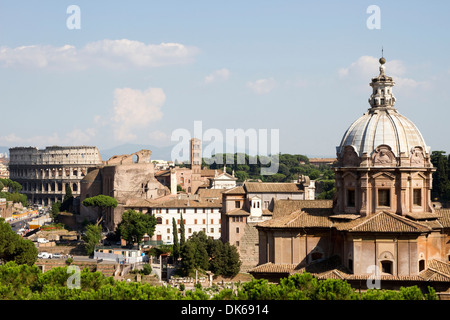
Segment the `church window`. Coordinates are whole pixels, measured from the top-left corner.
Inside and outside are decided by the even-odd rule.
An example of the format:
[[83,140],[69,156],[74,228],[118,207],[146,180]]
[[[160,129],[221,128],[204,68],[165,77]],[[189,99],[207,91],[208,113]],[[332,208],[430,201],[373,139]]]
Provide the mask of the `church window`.
[[392,274],[392,261],[381,261],[381,269],[382,273]]
[[390,207],[390,190],[388,189],[379,189],[378,192],[378,206],[389,207]]
[[347,192],[347,207],[355,207],[355,190],[353,189],[348,189]]
[[421,189],[414,189],[413,192],[413,205],[420,206],[421,206]]
[[425,268],[425,260],[421,259],[420,261],[419,259],[419,272],[423,271]]

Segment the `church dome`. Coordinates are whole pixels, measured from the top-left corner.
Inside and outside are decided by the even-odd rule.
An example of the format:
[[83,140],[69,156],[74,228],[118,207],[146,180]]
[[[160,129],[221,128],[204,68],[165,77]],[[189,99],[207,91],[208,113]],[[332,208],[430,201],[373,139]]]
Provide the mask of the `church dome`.
[[340,144],[337,148],[337,153],[338,157],[343,157],[345,146],[352,146],[357,155],[360,157],[365,153],[370,157],[377,148],[382,145],[388,146],[395,157],[406,156],[407,158],[416,147],[420,148],[424,154],[428,154],[429,150],[420,132],[413,122],[401,114],[394,108],[395,98],[392,93],[392,88],[395,84],[391,77],[386,76],[384,62],[380,60],[380,75],[372,79],[373,93],[369,99],[371,108],[358,119],[352,123],[345,133]]

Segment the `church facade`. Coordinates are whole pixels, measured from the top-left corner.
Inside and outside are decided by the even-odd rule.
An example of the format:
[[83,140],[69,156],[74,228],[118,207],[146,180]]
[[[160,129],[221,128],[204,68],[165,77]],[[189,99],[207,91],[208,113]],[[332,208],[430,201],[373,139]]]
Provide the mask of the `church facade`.
[[279,278],[293,273],[307,271],[324,278],[335,277],[352,281],[358,281],[376,276],[385,279],[384,283],[429,283],[436,280],[445,288],[450,285],[450,209],[434,209],[431,200],[432,174],[435,170],[430,161],[430,150],[417,127],[412,122],[397,111],[393,92],[394,80],[385,73],[385,58],[380,58],[379,76],[371,80],[372,93],[369,99],[370,109],[348,127],[336,151],[335,176],[336,193],[334,200],[326,204],[322,202],[316,206],[297,203],[292,200],[284,200],[274,204],[273,219],[258,224],[259,240],[259,264],[250,271],[255,277]]

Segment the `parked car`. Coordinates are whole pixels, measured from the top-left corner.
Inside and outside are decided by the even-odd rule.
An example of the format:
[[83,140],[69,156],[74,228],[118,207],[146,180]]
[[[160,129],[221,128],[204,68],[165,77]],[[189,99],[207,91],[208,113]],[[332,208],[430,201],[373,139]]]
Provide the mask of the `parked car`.
[[59,253],[53,253],[51,258],[54,259],[61,259],[62,257],[63,256]]
[[47,243],[50,241],[44,238],[38,238],[37,241],[39,243]]
[[50,259],[52,258],[52,254],[51,254],[47,252],[41,252],[39,253],[38,254],[38,258],[45,259]]

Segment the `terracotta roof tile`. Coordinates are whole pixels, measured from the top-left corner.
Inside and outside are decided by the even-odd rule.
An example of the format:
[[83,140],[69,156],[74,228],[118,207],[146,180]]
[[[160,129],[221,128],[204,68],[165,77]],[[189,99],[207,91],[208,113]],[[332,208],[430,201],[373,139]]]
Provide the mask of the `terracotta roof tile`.
[[222,193],[226,191],[226,189],[207,189],[199,188],[196,193],[199,194],[200,197],[204,199],[207,198],[215,198],[222,199]]
[[290,183],[281,183],[259,182],[245,182],[244,185],[245,188],[248,193],[270,193],[274,192],[279,193],[302,193],[304,192],[302,184]]
[[239,186],[235,187],[231,189],[226,190],[224,193],[227,194],[246,194],[245,190],[244,190],[243,186]]
[[160,201],[154,200],[152,201],[144,199],[132,199],[127,202],[126,207],[135,207],[158,208],[217,208],[221,208],[222,204],[221,200],[206,200],[180,199],[171,199],[164,201]]
[[332,207],[333,203],[332,200],[301,200],[283,199],[278,200],[274,200],[273,216],[278,217],[289,214],[300,209],[304,211],[311,212],[317,211],[323,212],[328,211],[331,215],[332,211]]
[[348,222],[336,223],[337,230],[355,232],[395,232],[418,233],[430,231],[431,229],[425,225],[396,214],[385,211],[381,211],[381,212]]
[[438,215],[439,213],[440,217],[438,219],[444,228],[450,228],[450,209],[446,208],[447,209],[439,209],[435,210]]
[[236,208],[226,213],[227,216],[249,216],[250,214],[251,213],[247,211],[240,208]]
[[428,261],[428,267],[450,276],[450,263],[435,259],[431,259],[433,260]]
[[255,267],[250,270],[250,273],[289,273],[289,274],[293,272],[297,265],[295,264],[275,264],[270,262]]

